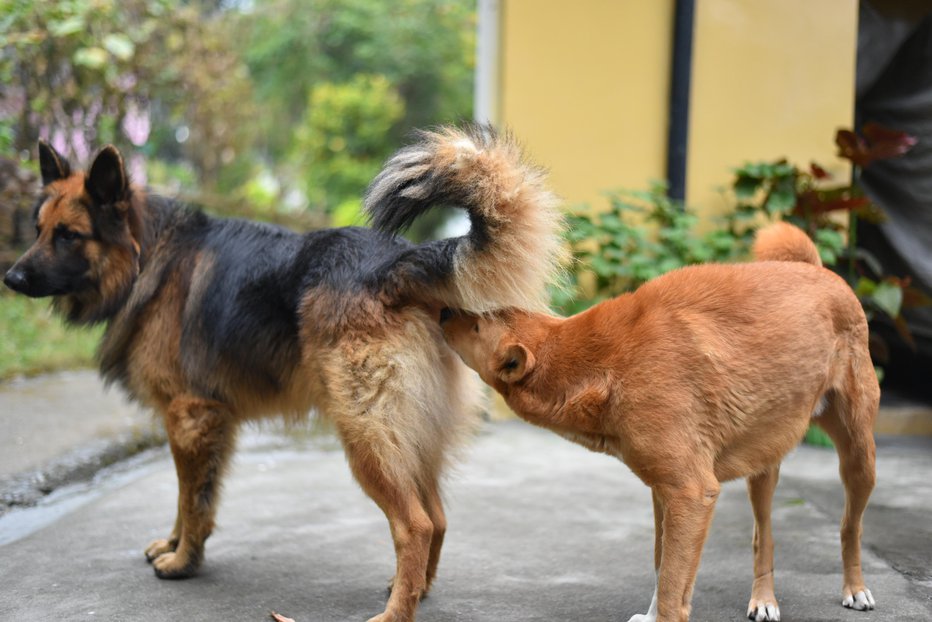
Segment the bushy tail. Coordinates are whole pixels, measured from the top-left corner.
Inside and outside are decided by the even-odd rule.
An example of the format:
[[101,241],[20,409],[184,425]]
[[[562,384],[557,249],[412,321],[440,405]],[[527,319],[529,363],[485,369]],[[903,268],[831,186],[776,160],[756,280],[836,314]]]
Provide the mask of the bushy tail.
[[803,230],[786,222],[777,222],[761,229],[757,232],[753,247],[753,255],[757,261],[781,261],[810,263],[819,266],[823,265],[817,249],[813,242]]
[[545,187],[543,171],[527,163],[514,139],[487,126],[473,126],[464,129],[449,127],[419,133],[417,141],[394,154],[370,185],[365,198],[365,208],[375,229],[395,234],[405,229],[418,217],[435,206],[461,207],[467,211],[472,226],[467,236],[421,244],[391,269],[394,287],[407,289],[409,295],[433,296],[444,305],[478,313],[506,306],[541,310],[547,307],[547,285],[555,280],[567,253],[561,237],[563,221],[556,196]]

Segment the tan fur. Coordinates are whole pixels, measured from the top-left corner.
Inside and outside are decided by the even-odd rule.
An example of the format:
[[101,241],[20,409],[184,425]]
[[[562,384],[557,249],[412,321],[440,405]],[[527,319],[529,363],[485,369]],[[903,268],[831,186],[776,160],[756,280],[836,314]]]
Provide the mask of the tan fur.
[[[486,136],[454,127],[447,127],[435,132],[420,132],[418,149],[405,149],[388,162],[383,173],[374,180],[367,196],[367,204],[379,202],[396,188],[403,186],[402,197],[419,198],[429,192],[431,180],[418,178],[426,170],[433,171],[435,177],[443,178],[460,201],[472,205],[489,220],[489,241],[486,247],[478,250],[468,243],[460,247],[455,258],[455,275],[449,287],[439,292],[439,303],[444,306],[479,312],[510,306],[543,310],[547,308],[549,284],[557,280],[560,269],[568,261],[568,252],[560,234],[563,222],[559,199],[546,187],[544,171],[527,162],[515,138],[507,133]],[[478,265],[474,258],[479,251],[490,259]],[[505,301],[500,306],[491,301]]]
[[685,621],[689,617],[692,588],[721,482],[746,476],[755,517],[755,576],[749,610],[756,615],[760,606],[776,608],[772,577],[773,545],[770,533],[770,506],[781,458],[799,442],[823,398],[829,406],[814,420],[831,435],[840,454],[842,479],[848,496],[842,530],[845,599],[867,591],[860,570],[860,519],[874,482],[873,425],[880,393],[867,348],[867,324],[859,302],[843,280],[819,266],[814,246],[800,230],[783,225],[763,232],[757,247],[763,258],[805,258],[810,263],[769,261],[740,265],[708,265],[682,269],[653,280],[634,293],[624,295],[566,319],[511,309],[481,316],[461,313],[444,323],[444,336],[465,362],[498,391],[519,415],[591,448],[619,457],[652,489],[657,523],[658,621]]
[[809,263],[820,267],[822,263],[817,248],[809,242],[808,238],[802,230],[786,222],[777,222],[758,231],[752,249],[754,257],[759,261],[784,261]]

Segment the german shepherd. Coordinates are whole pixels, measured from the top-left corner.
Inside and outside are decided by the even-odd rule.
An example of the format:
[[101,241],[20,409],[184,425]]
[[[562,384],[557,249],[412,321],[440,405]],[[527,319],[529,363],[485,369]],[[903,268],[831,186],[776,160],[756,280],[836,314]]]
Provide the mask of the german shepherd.
[[699,560],[722,481],[745,476],[754,516],[754,579],[746,616],[752,620],[778,622],[781,615],[774,592],[771,504],[783,456],[799,443],[811,421],[831,435],[838,453],[846,501],[841,531],[843,570],[842,605],[859,610],[875,609],[875,601],[862,576],[860,553],[861,519],[875,482],[875,446],[872,432],[881,393],[868,350],[868,329],[864,311],[848,284],[821,265],[817,249],[803,231],[783,222],[760,230],[754,249],[757,262],[740,265],[701,265],[670,272],[628,293],[566,319],[520,310],[503,310],[482,315],[441,311],[445,336],[455,351],[526,420],[552,430],[591,449],[619,457],[652,490],[655,521],[655,569],[658,585],[647,613],[633,616],[628,622],[687,622]]
[[[76,171],[47,142],[38,143],[43,189],[34,213],[37,240],[4,276],[6,286],[31,297],[54,296],[53,304],[72,324],[106,324],[98,355],[103,380],[121,385],[134,399],[153,408],[164,421],[179,480],[178,516],[169,537],[151,543],[144,552],[159,578],[191,577],[203,560],[205,541],[213,529],[220,485],[240,422],[277,414],[298,418],[313,410],[333,421],[356,480],[388,517],[398,559],[386,611],[371,620],[413,621],[417,605],[435,576],[446,525],[438,483],[452,449],[477,420],[479,390],[473,375],[445,345],[437,320],[441,307],[458,307],[480,312],[504,306],[543,307],[547,287],[562,259],[561,218],[554,195],[546,189],[542,173],[525,161],[514,139],[482,126],[420,133],[416,142],[396,153],[369,186],[364,207],[376,229],[349,227],[300,234],[252,221],[213,218],[130,184],[119,150],[107,145],[97,154],[87,173]],[[467,236],[414,245],[395,235],[437,204],[464,207],[472,223]]]

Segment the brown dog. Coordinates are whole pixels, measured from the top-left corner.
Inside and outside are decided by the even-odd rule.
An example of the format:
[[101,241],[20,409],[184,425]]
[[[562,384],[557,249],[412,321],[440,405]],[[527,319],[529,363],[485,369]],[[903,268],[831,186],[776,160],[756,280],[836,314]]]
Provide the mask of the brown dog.
[[782,457],[798,443],[813,420],[829,433],[838,451],[847,499],[841,534],[844,576],[843,605],[860,610],[872,609],[875,601],[863,581],[860,560],[861,518],[875,481],[875,450],[872,428],[878,406],[879,387],[868,351],[868,327],[860,303],[843,280],[821,266],[816,248],[800,229],[781,223],[761,231],[754,247],[758,262],[739,265],[702,265],[677,270],[649,282],[637,290],[566,319],[511,309],[483,315],[444,312],[440,315],[447,343],[524,418],[595,450],[619,457],[652,489],[655,518],[655,567],[658,585],[648,614],[634,616],[631,621],[687,621],[694,581],[721,482],[746,476],[755,518],[753,583],[747,617],[757,620],[780,620],[772,573],[771,503]]
[[[179,480],[178,515],[169,536],[152,543],[144,552],[160,578],[175,579],[193,575],[203,560],[205,543],[213,528],[222,478],[241,422],[279,414],[296,419],[313,409],[334,423],[357,481],[387,515],[398,561],[391,596],[377,622],[408,622],[435,575],[446,527],[439,482],[452,450],[472,424],[479,394],[472,375],[445,345],[435,318],[439,307],[454,306],[480,311],[503,306],[540,305],[561,253],[559,210],[539,171],[526,163],[514,140],[483,127],[420,134],[418,141],[394,154],[370,186],[365,205],[377,230],[355,227],[296,233],[254,222],[213,218],[129,184],[121,155],[112,145],[101,150],[86,173],[75,169],[47,143],[39,144],[44,188],[35,209],[36,242],[5,275],[4,283],[26,296],[49,297],[71,323],[106,325],[99,353],[102,377],[121,385],[135,400],[151,407],[164,421]],[[439,203],[466,209],[473,227],[467,236],[414,245],[393,234]]]

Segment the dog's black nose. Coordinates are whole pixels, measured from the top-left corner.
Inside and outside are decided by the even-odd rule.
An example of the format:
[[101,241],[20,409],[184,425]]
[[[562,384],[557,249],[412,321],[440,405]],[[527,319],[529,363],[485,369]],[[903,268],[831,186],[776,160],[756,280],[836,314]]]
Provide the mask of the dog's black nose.
[[444,323],[453,317],[454,313],[453,309],[447,308],[443,308],[440,312],[439,320],[442,325]]
[[14,267],[5,273],[4,280],[3,279],[5,285],[11,289],[18,292],[22,292],[27,288],[28,280],[25,272]]

